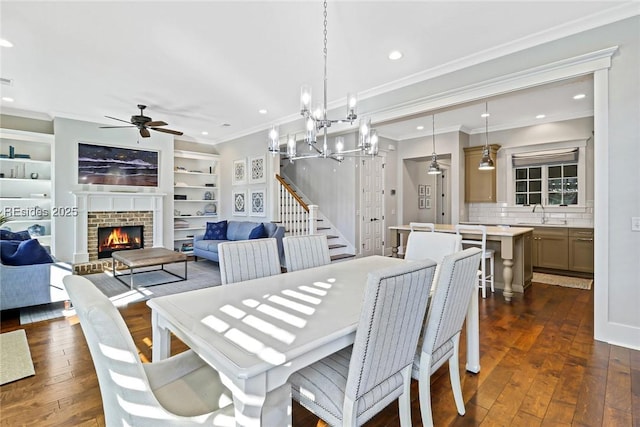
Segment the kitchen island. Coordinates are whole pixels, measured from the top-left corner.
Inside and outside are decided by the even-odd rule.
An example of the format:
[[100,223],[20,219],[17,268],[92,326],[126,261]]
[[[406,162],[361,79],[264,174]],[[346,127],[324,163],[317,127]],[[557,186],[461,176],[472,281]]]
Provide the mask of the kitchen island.
[[[532,273],[532,239],[533,227],[487,226],[487,249],[495,249],[495,289],[503,289],[503,295],[506,301],[511,302],[514,292],[524,292],[527,287],[531,285]],[[390,226],[392,249],[392,256],[399,257],[398,248],[402,245],[403,237],[408,236],[410,229],[409,225]],[[455,233],[455,225],[449,224],[435,224],[436,232]],[[481,238],[478,233],[476,238],[473,233],[464,233],[464,239]]]

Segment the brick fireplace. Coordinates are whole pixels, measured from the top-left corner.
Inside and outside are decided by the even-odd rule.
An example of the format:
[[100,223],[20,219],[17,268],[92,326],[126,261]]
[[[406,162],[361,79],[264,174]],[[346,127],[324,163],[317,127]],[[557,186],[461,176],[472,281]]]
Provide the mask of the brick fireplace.
[[84,192],[75,193],[78,212],[75,223],[74,271],[79,274],[85,274],[102,271],[112,268],[112,257],[98,259],[98,227],[142,226],[144,247],[163,247],[162,199],[165,194],[152,193]]

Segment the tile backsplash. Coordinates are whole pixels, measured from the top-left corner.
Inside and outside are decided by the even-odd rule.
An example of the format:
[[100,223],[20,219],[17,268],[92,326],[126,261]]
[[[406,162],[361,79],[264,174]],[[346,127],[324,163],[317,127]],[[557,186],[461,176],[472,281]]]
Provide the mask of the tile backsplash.
[[[532,212],[534,206],[509,206],[505,203],[467,203],[468,215],[468,222],[485,224],[490,225],[494,224],[517,225],[521,223],[542,225],[543,210],[538,206],[536,212]],[[587,206],[577,207],[544,206],[544,213],[546,220],[544,225],[551,225],[560,226],[565,225],[569,227],[593,227],[593,203],[588,203]]]

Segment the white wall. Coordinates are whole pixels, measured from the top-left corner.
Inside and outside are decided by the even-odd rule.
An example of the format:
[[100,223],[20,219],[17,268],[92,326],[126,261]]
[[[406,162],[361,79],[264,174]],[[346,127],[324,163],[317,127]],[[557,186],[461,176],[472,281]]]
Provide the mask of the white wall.
[[[157,192],[168,194],[163,200],[164,220],[163,234],[165,238],[163,242],[164,247],[173,248],[173,241],[168,241],[168,237],[173,235],[173,222],[172,218],[173,206],[172,196],[173,192],[173,136],[157,132],[151,132],[151,138],[139,138],[136,129],[99,129],[100,124],[63,118],[54,118],[54,124],[55,141],[53,157],[55,178],[54,183],[54,201],[56,206],[75,206],[75,198],[71,192],[80,190],[89,191],[114,191],[120,189],[131,191],[133,187],[111,186],[93,186],[77,184],[77,174],[78,142],[82,142],[159,151],[159,184],[158,188],[144,187],[136,187],[139,192]],[[53,217],[55,232],[55,254],[58,259],[68,262],[73,262],[74,218],[70,217]]]

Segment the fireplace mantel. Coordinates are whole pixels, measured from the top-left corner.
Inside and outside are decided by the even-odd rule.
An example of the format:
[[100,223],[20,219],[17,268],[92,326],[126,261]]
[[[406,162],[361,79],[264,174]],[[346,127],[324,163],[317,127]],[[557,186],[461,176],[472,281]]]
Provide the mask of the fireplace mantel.
[[76,199],[77,213],[75,220],[74,264],[85,263],[89,261],[88,247],[87,243],[88,213],[93,212],[117,212],[140,211],[153,211],[153,236],[152,247],[163,247],[163,198],[167,193],[138,193],[122,191],[107,192],[91,191],[72,192]]

